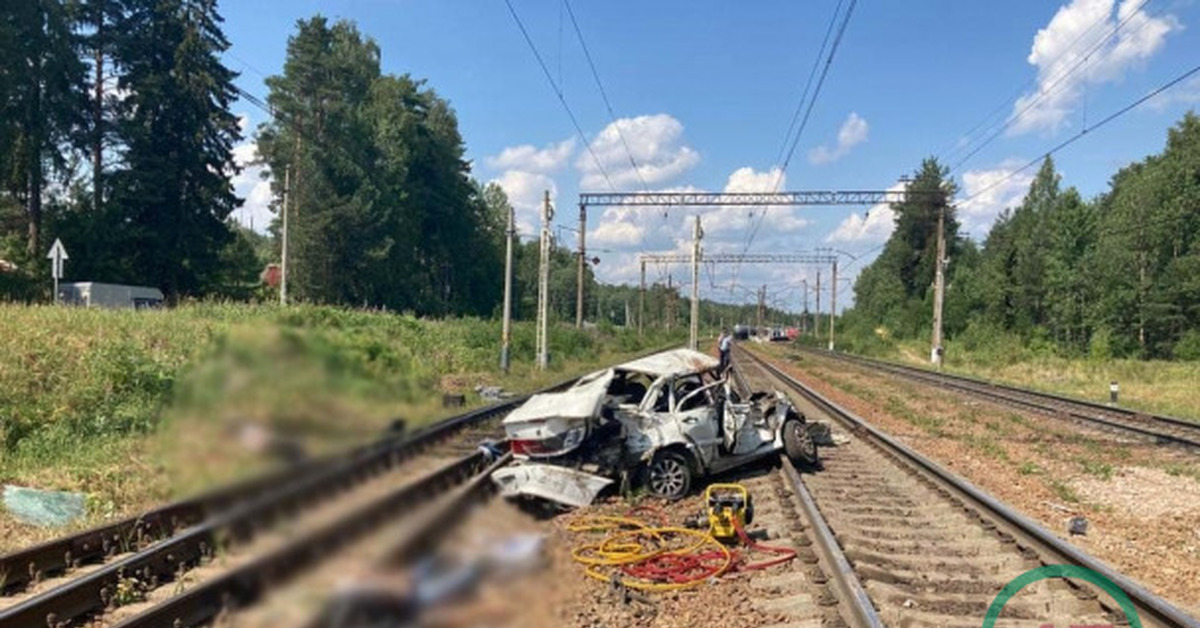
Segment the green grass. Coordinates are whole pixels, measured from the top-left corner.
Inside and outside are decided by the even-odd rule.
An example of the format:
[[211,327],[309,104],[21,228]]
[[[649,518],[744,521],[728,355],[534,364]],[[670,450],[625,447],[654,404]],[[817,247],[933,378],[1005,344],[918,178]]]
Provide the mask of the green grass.
[[1080,499],[1077,493],[1068,485],[1060,481],[1053,479],[1048,479],[1047,485],[1051,490],[1061,501],[1071,503],[1079,503]]
[[1109,480],[1113,477],[1114,469],[1112,465],[1106,462],[1102,462],[1087,458],[1082,458],[1077,460],[1084,472],[1088,474],[1099,478],[1103,480]]
[[498,370],[500,322],[480,319],[424,320],[405,315],[312,306],[279,307],[220,304],[199,304],[159,311],[111,311],[56,307],[0,305],[0,482],[88,493],[91,512],[97,517],[126,511],[132,503],[190,490],[242,470],[229,456],[245,425],[265,425],[277,433],[333,447],[368,438],[397,415],[414,424],[453,412],[439,407],[443,392],[466,392],[469,402],[479,403],[472,390],[478,384],[499,385],[518,392],[535,389],[680,339],[650,332],[641,340],[635,332],[606,327],[581,331],[567,325],[551,327],[552,368],[544,373],[534,368],[534,325],[522,322],[513,326],[511,374],[503,375]]
[[[1142,411],[1200,420],[1200,395],[1195,394],[1196,381],[1200,381],[1200,362],[1151,360],[1072,358],[1049,355],[1007,345],[1001,350],[970,350],[962,344],[951,341],[947,348],[945,368],[950,372],[1101,403],[1109,402],[1109,383],[1114,380],[1120,384],[1120,406]],[[894,345],[892,350],[883,354],[875,353],[869,354],[927,367],[928,346],[918,341],[905,341]]]
[[1045,472],[1044,470],[1034,462],[1028,461],[1022,463],[1018,466],[1017,470],[1020,475],[1039,475]]
[[1007,452],[1002,445],[995,440],[995,438],[989,435],[978,436],[971,434],[964,434],[961,440],[974,449],[994,459],[1004,461],[1008,461],[1009,458]]
[[932,436],[944,436],[943,426],[945,422],[941,419],[913,411],[903,399],[898,397],[889,395],[884,408],[891,414],[921,429]]

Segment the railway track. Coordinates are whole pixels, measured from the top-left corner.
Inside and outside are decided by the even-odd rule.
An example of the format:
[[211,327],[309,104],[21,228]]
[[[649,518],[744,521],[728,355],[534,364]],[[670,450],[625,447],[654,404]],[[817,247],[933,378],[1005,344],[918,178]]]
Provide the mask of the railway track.
[[1129,409],[960,376],[889,362],[801,347],[803,353],[827,358],[854,365],[873,372],[880,372],[1001,404],[1078,422],[1085,425],[1132,435],[1159,443],[1200,450],[1200,423],[1169,416],[1149,414]]
[[[823,467],[818,473],[804,475],[801,482],[819,510],[882,623],[891,626],[979,626],[1002,590],[1021,575],[1048,565],[1068,565],[1071,569],[1086,568],[1114,583],[1129,597],[1142,626],[1197,628],[1199,622],[1018,513],[863,421],[752,353],[738,347],[735,364],[745,377],[759,386],[782,385],[802,412],[811,418],[828,418],[845,432],[850,442],[837,447],[822,449]],[[1031,582],[1005,604],[998,625],[1128,625],[1119,601],[1089,581],[1056,577]]]
[[488,470],[488,454],[477,450],[480,439],[504,436],[498,420],[527,397],[520,397],[454,417],[410,433],[395,434],[344,453],[311,461],[201,496],[166,505],[146,513],[0,557],[0,574],[5,574],[0,602],[0,628],[88,626],[191,626],[207,621],[225,609],[250,603],[268,587],[384,521],[388,516],[423,502]]

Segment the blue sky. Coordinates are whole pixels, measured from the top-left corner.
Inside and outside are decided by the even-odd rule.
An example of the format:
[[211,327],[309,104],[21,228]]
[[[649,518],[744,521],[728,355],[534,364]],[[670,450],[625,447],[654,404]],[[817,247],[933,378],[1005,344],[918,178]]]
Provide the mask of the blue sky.
[[[238,85],[263,97],[263,76],[280,72],[295,20],[317,14],[353,20],[382,48],[384,71],[423,78],[455,107],[476,178],[503,184],[516,207],[522,234],[534,234],[542,189],[552,190],[560,224],[574,226],[578,191],[609,191],[585,145],[590,145],[617,190],[651,189],[769,191],[778,177],[780,147],[838,0],[738,3],[713,1],[629,2],[573,0],[572,7],[639,171],[634,172],[594,82],[562,1],[511,0],[584,131],[580,139],[502,0],[336,0],[225,2],[221,8],[232,47],[226,62],[242,74]],[[959,211],[969,233],[980,240],[1000,210],[1019,202],[1033,172],[1009,173],[1082,129],[1198,64],[1200,9],[1193,0],[952,1],[906,2],[859,1],[782,182],[782,189],[885,189],[932,154],[953,166],[1001,123],[1009,126],[952,173],[961,190]],[[667,216],[648,210],[596,208],[589,215],[589,240],[601,260],[596,272],[603,281],[637,282],[637,253],[687,250],[691,214],[703,215],[707,251],[743,252],[756,217],[748,208],[700,211],[673,208]],[[1162,148],[1167,128],[1200,100],[1200,79],[1194,77],[1055,155],[1065,182],[1089,196],[1102,192],[1117,168]],[[830,246],[860,258],[842,263],[848,277],[872,257],[891,229],[887,208],[833,208],[769,209],[747,250],[764,253],[792,253]],[[792,310],[800,307],[802,278],[815,279],[816,267],[706,268],[701,293],[725,300],[744,300],[747,289],[770,282],[773,302]],[[250,170],[236,184],[247,203],[237,216],[261,231],[269,220],[269,191]],[[253,127],[263,116],[250,105],[238,105]],[[671,268],[677,282],[690,282],[686,267]],[[648,269],[649,280],[665,279],[667,267]],[[852,292],[843,283],[839,296],[844,305]],[[253,154],[252,137],[238,155]]]

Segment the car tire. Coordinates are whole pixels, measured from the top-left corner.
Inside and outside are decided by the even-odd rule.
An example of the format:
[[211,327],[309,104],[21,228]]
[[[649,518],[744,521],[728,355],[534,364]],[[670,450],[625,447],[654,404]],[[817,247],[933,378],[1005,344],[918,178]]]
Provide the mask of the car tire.
[[681,499],[687,495],[690,490],[692,478],[692,472],[687,458],[681,453],[677,451],[660,451],[653,457],[647,470],[646,487],[652,495],[669,500],[674,501]]
[[817,446],[808,431],[806,424],[799,420],[792,419],[786,421],[782,427],[784,448],[786,455],[793,464],[802,468],[812,468],[817,466],[819,462],[819,456]]

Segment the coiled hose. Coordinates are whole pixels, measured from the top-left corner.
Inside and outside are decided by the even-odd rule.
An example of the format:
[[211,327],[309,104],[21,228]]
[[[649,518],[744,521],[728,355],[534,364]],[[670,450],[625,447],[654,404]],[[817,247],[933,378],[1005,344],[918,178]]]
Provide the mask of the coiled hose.
[[[604,582],[611,582],[614,577],[610,572],[614,569],[624,575],[617,580],[621,585],[630,589],[652,592],[674,591],[693,587],[729,572],[762,569],[787,562],[797,557],[795,549],[765,546],[751,539],[739,521],[735,521],[735,527],[740,541],[746,548],[779,555],[772,559],[755,563],[746,563],[744,553],[733,550],[705,531],[667,525],[651,525],[631,516],[592,515],[579,518],[567,525],[567,530],[577,533],[608,533],[602,541],[576,546],[571,554],[575,561],[585,566],[585,576]],[[658,520],[666,522],[666,516],[659,512]]]

